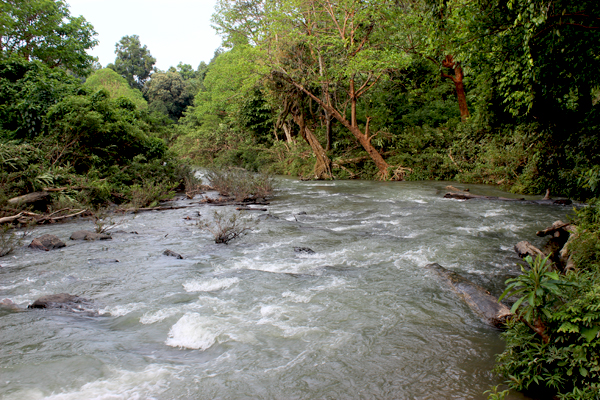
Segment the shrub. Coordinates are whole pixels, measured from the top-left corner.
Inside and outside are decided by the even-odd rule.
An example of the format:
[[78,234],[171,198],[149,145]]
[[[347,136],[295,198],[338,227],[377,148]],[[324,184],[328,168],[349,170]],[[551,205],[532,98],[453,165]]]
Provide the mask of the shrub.
[[274,183],[272,178],[265,174],[252,173],[242,169],[234,168],[219,170],[209,170],[207,177],[211,183],[212,188],[216,190],[223,196],[232,197],[237,201],[249,201],[268,197],[273,193],[274,187]]
[[252,228],[254,221],[250,219],[246,219],[242,218],[240,213],[234,213],[228,216],[215,210],[212,221],[200,221],[198,224],[200,227],[209,231],[213,234],[215,243],[219,244],[220,243],[227,244],[231,241],[248,233]]
[[548,271],[545,260],[539,259],[534,262],[530,271],[521,276],[507,281],[508,287],[506,293],[515,293],[522,297],[512,306],[517,315],[510,320],[503,336],[506,341],[506,349],[497,359],[496,371],[505,376],[510,388],[521,391],[535,391],[536,396],[543,394],[554,396],[559,399],[597,399],[600,394],[600,249],[598,243],[600,228],[600,219],[596,201],[593,205],[577,212],[577,223],[578,235],[569,242],[568,248],[574,259],[576,270],[563,275]]

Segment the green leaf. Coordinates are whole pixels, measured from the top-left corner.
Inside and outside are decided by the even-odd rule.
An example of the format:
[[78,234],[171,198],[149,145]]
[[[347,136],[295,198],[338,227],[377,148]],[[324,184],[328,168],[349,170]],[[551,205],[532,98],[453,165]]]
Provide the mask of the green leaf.
[[581,329],[581,333],[583,337],[588,341],[586,342],[591,342],[597,335],[600,330],[600,326],[595,326],[591,328],[589,328]]

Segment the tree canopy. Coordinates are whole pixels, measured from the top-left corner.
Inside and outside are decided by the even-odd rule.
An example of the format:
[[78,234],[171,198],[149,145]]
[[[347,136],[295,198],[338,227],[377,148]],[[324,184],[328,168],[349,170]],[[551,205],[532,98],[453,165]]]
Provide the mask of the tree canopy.
[[142,90],[146,81],[150,78],[156,59],[151,54],[146,45],[142,46],[138,35],[133,35],[129,36],[124,36],[115,46],[115,50],[116,58],[114,64],[110,64],[106,67],[112,69],[125,78],[131,87],[137,89]]
[[148,103],[144,98],[142,92],[137,89],[134,89],[130,87],[125,79],[113,70],[108,68],[104,68],[94,72],[87,78],[84,86],[90,88],[93,92],[104,88],[109,94],[111,99],[115,99],[122,97],[126,98],[133,102],[139,110],[148,110]]
[[51,67],[60,66],[84,76],[90,71],[94,58],[85,52],[97,45],[96,33],[91,25],[81,16],[77,17],[71,16],[67,3],[59,0],[4,0],[0,5],[0,48],[2,57],[8,57],[14,54],[27,60],[39,60]]

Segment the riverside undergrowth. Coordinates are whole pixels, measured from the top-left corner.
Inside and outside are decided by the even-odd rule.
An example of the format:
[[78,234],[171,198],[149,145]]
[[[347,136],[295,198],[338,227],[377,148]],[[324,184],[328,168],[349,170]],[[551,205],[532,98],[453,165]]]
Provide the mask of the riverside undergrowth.
[[[577,211],[577,232],[567,245],[576,268],[564,274],[550,273],[544,260],[538,259],[531,263],[531,269],[515,279],[510,280],[507,292],[514,292],[517,288],[519,299],[513,308],[516,315],[508,322],[507,331],[502,335],[506,341],[506,349],[497,359],[496,372],[504,376],[510,389],[532,393],[537,397],[555,397],[559,399],[598,399],[600,395],[600,208],[600,201],[594,199],[587,207]],[[489,396],[506,396],[494,392]]]

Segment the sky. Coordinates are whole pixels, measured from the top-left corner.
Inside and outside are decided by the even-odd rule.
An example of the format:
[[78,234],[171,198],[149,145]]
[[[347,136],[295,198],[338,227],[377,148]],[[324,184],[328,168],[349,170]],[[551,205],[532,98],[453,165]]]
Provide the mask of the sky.
[[98,58],[103,67],[115,60],[115,44],[124,36],[138,35],[142,45],[146,45],[151,54],[157,60],[155,67],[164,70],[181,62],[190,64],[195,70],[202,61],[209,63],[222,40],[211,26],[210,19],[217,0],[68,0],[71,16],[82,16],[93,25],[100,43],[89,53]]

